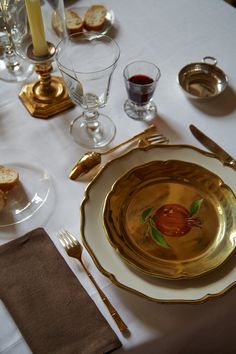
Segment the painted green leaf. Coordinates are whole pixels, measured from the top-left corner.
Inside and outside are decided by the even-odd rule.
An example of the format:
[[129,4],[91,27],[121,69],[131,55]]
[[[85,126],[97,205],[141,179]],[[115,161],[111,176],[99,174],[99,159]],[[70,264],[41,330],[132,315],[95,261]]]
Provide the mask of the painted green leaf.
[[151,207],[147,209],[142,212],[141,217],[141,222],[144,223],[146,222],[146,218],[150,213],[152,209],[152,207]]
[[190,211],[190,215],[192,216],[198,213],[199,210],[203,201],[203,199],[198,199],[194,201],[191,206]]
[[166,243],[165,239],[159,230],[154,226],[150,224],[150,232],[153,239],[158,245],[165,248],[169,248],[168,244]]

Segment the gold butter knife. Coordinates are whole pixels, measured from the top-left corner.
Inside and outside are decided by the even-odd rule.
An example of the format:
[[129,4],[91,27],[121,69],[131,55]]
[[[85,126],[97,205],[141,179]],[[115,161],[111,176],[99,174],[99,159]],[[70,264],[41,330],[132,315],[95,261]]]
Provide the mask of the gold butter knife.
[[189,127],[192,133],[196,139],[200,142],[208,149],[212,152],[220,159],[223,164],[232,168],[236,171],[236,160],[230,155],[221,147],[215,142],[201,131],[195,126],[192,123]]

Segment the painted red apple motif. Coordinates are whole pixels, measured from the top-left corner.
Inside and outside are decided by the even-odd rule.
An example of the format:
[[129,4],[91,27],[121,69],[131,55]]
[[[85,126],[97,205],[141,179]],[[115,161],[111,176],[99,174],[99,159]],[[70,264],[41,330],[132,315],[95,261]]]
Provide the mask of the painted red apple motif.
[[178,204],[166,204],[157,210],[155,216],[155,224],[158,230],[167,236],[178,237],[182,236],[188,233],[193,226],[199,227],[201,223],[200,220],[191,216],[189,211],[184,207]]
[[203,200],[201,199],[196,199],[192,204],[189,211],[183,206],[179,204],[175,203],[170,204],[166,204],[162,206],[152,215],[150,214],[153,208],[149,208],[144,211],[141,216],[141,222],[147,225],[147,232],[153,239],[157,244],[163,247],[169,247],[164,237],[164,236],[177,237],[181,237],[185,235],[194,227],[201,227],[201,222],[198,217],[194,217],[199,210]]

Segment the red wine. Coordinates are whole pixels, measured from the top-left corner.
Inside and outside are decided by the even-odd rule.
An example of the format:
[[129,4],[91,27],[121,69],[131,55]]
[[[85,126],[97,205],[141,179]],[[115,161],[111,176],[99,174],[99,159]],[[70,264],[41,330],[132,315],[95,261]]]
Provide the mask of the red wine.
[[154,82],[154,80],[148,76],[140,74],[132,76],[128,80],[127,85],[127,89],[130,100],[134,102],[135,104],[139,105],[143,105],[149,102],[154,92],[155,87]]
[[150,84],[154,82],[153,79],[145,75],[141,75],[141,74],[139,75],[135,75],[129,78],[129,81],[136,84],[143,85]]

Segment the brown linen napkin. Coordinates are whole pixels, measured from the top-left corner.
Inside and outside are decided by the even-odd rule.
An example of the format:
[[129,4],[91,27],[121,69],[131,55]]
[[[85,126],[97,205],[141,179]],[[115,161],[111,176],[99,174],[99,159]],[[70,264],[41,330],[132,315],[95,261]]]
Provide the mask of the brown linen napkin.
[[101,314],[78,280],[56,248],[43,228],[38,228],[15,240],[9,242],[0,247],[0,296],[34,354],[62,354],[100,354],[110,352],[121,346],[118,338]]

